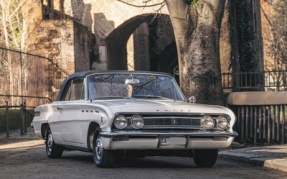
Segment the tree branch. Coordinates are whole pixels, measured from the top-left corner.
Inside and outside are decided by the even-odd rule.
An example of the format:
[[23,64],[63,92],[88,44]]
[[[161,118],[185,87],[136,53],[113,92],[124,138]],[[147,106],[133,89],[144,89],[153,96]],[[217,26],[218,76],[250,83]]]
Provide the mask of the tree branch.
[[18,13],[18,11],[20,8],[24,3],[23,3],[19,4],[19,5],[8,18],[8,21],[17,11]]
[[265,12],[263,8],[262,7],[261,5],[260,7],[265,17],[269,23],[271,26],[272,24]]
[[[151,5],[136,5],[126,2],[122,0],[118,0],[118,1],[131,6],[136,7],[143,8],[148,7],[152,7],[164,4],[165,2],[164,0],[163,2]],[[143,2],[146,3],[150,1],[148,1]]]

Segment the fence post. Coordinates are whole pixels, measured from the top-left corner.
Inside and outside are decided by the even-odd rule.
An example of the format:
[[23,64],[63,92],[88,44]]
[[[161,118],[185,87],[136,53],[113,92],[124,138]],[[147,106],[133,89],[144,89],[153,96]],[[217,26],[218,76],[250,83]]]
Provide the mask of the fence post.
[[[18,88],[18,94],[21,95],[22,95],[22,52],[20,51],[19,57],[20,55],[19,62],[19,73]],[[20,105],[23,101],[23,98],[20,98]]]
[[6,102],[6,137],[9,137],[9,115],[8,111],[9,109],[8,105],[8,101],[4,101]]
[[280,141],[279,131],[280,129],[280,107],[278,104],[276,107],[276,111],[277,117],[276,115],[277,125],[277,141]]
[[244,141],[244,117],[245,119],[244,112],[244,106],[241,107],[242,112],[241,117],[241,141]]
[[26,118],[26,101],[24,102],[24,106],[23,109],[24,107],[23,111],[24,123],[24,132],[27,133],[27,129]]
[[20,107],[21,107],[20,110],[21,124],[20,130],[21,128],[20,132],[20,135],[24,135],[24,120],[23,113],[24,109],[23,108],[23,104],[21,104]]
[[266,106],[261,107],[263,108],[263,139],[266,139]]
[[254,147],[256,146],[257,140],[256,142],[257,138],[257,108],[255,105],[254,112]]
[[271,126],[270,122],[271,108],[271,106],[268,106],[268,111],[267,126],[267,137],[268,145],[270,145],[271,131],[270,132],[271,128],[270,124]]
[[258,110],[259,120],[258,122],[259,132],[258,138],[261,139],[261,134],[262,132],[261,129],[262,131],[261,127],[261,123],[262,117],[261,119],[262,110],[262,106],[259,106]]
[[245,113],[246,119],[245,123],[246,121],[245,128],[246,126],[245,131],[245,139],[248,139],[248,133],[249,125],[248,127],[249,121],[249,108],[247,105],[246,107],[245,111],[246,109],[246,115]]
[[283,108],[281,108],[282,110],[282,140],[281,144],[283,145],[285,142],[284,138],[285,140],[285,105],[280,106]]
[[253,106],[250,106],[250,119],[249,117],[250,121],[250,138],[252,138],[253,134]]

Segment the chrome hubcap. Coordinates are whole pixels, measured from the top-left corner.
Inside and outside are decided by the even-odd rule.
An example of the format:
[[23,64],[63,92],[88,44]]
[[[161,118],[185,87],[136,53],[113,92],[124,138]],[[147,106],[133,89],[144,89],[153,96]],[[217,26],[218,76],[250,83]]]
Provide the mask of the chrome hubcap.
[[101,160],[103,151],[103,147],[101,139],[97,139],[96,144],[95,153],[96,151],[96,156],[98,160]]
[[53,151],[52,150],[53,144],[53,139],[52,134],[49,134],[48,137],[47,144],[49,152]]

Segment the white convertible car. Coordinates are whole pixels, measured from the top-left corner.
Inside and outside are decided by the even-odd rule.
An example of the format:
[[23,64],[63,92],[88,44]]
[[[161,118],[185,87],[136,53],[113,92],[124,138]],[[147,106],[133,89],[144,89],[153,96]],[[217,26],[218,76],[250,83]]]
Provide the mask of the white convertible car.
[[238,134],[232,129],[236,120],[234,113],[226,107],[199,104],[195,104],[195,98],[191,97],[188,103],[174,78],[170,74],[155,72],[119,71],[88,71],[74,74],[64,81],[57,100],[50,104],[39,106],[35,109],[35,116],[32,124],[35,130],[36,135],[46,140],[46,153],[49,158],[60,158],[64,150],[78,150],[92,152],[95,164],[99,167],[111,167],[116,158],[154,156],[169,156],[192,157],[197,167],[212,167],[216,162],[219,149],[228,147]]

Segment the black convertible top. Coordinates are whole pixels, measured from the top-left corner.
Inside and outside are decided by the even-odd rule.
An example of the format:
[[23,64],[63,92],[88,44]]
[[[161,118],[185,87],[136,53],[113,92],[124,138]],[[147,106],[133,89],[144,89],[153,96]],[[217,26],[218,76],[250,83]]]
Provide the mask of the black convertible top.
[[75,73],[71,75],[70,76],[68,79],[64,80],[61,86],[61,88],[58,96],[56,100],[54,101],[60,101],[61,96],[63,92],[67,82],[72,79],[77,78],[83,78],[87,76],[87,75],[94,74],[148,74],[161,75],[173,77],[171,74],[162,72],[158,72],[144,71],[135,71],[117,70],[110,70],[104,71],[96,70],[94,71],[84,71]]

